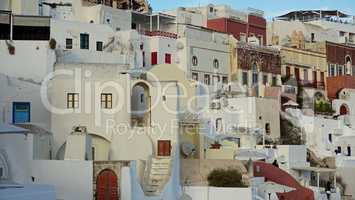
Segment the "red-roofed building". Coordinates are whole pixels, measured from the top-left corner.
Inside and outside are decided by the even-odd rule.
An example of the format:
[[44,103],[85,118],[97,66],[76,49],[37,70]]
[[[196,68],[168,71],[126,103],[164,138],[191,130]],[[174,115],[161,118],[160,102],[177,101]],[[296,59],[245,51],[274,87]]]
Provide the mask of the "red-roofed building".
[[284,185],[293,188],[297,189],[295,190],[287,193],[277,194],[278,198],[284,200],[315,200],[314,198],[314,194],[312,190],[302,186],[302,185],[289,174],[283,170],[271,164],[270,164],[263,162],[257,161],[255,162],[254,163],[254,176],[257,177],[265,177],[265,181],[271,181],[281,185]]

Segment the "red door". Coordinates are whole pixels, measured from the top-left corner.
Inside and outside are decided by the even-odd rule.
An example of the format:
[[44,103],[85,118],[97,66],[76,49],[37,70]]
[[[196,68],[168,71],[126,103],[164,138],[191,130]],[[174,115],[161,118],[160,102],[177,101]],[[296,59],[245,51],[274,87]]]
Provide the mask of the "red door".
[[151,65],[157,65],[158,63],[158,53],[156,52],[152,52],[151,55]]
[[346,105],[342,105],[340,108],[340,115],[348,115],[349,114],[348,107]]
[[113,171],[109,170],[104,170],[98,175],[96,183],[96,199],[99,200],[117,200],[119,199],[118,190],[118,181],[117,177]]
[[158,156],[170,156],[171,154],[171,141],[169,140],[159,140],[158,143]]

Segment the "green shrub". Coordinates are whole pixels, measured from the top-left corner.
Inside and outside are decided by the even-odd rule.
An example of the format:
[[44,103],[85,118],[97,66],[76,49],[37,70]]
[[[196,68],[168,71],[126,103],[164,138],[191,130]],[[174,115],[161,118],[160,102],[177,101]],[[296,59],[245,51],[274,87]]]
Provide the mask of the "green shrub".
[[243,183],[241,174],[238,170],[230,168],[232,169],[216,169],[211,172],[210,173],[208,176],[207,181],[208,179],[209,186],[218,187],[248,187]]

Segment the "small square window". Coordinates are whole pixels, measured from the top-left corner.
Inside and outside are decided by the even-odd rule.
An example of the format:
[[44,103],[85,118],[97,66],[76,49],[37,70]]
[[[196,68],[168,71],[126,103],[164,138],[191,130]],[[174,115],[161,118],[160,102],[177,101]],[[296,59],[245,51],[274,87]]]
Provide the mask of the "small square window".
[[102,93],[101,96],[101,108],[108,109],[112,109],[112,94],[110,93]]
[[66,38],[66,49],[72,49],[73,47],[73,40],[70,38]]
[[99,41],[97,41],[96,44],[96,50],[99,51],[103,51],[103,42]]
[[79,93],[68,93],[67,96],[67,108],[79,108]]
[[223,76],[222,79],[222,83],[224,84],[228,84],[228,77],[227,76]]

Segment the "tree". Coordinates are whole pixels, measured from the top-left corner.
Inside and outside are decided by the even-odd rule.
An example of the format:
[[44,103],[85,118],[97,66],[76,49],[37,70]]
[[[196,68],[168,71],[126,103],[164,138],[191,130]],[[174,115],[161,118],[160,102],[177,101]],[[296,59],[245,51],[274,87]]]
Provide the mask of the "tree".
[[241,174],[237,169],[233,169],[232,168],[228,169],[215,169],[209,174],[207,179],[209,184],[209,186],[220,187],[248,187],[243,183]]

